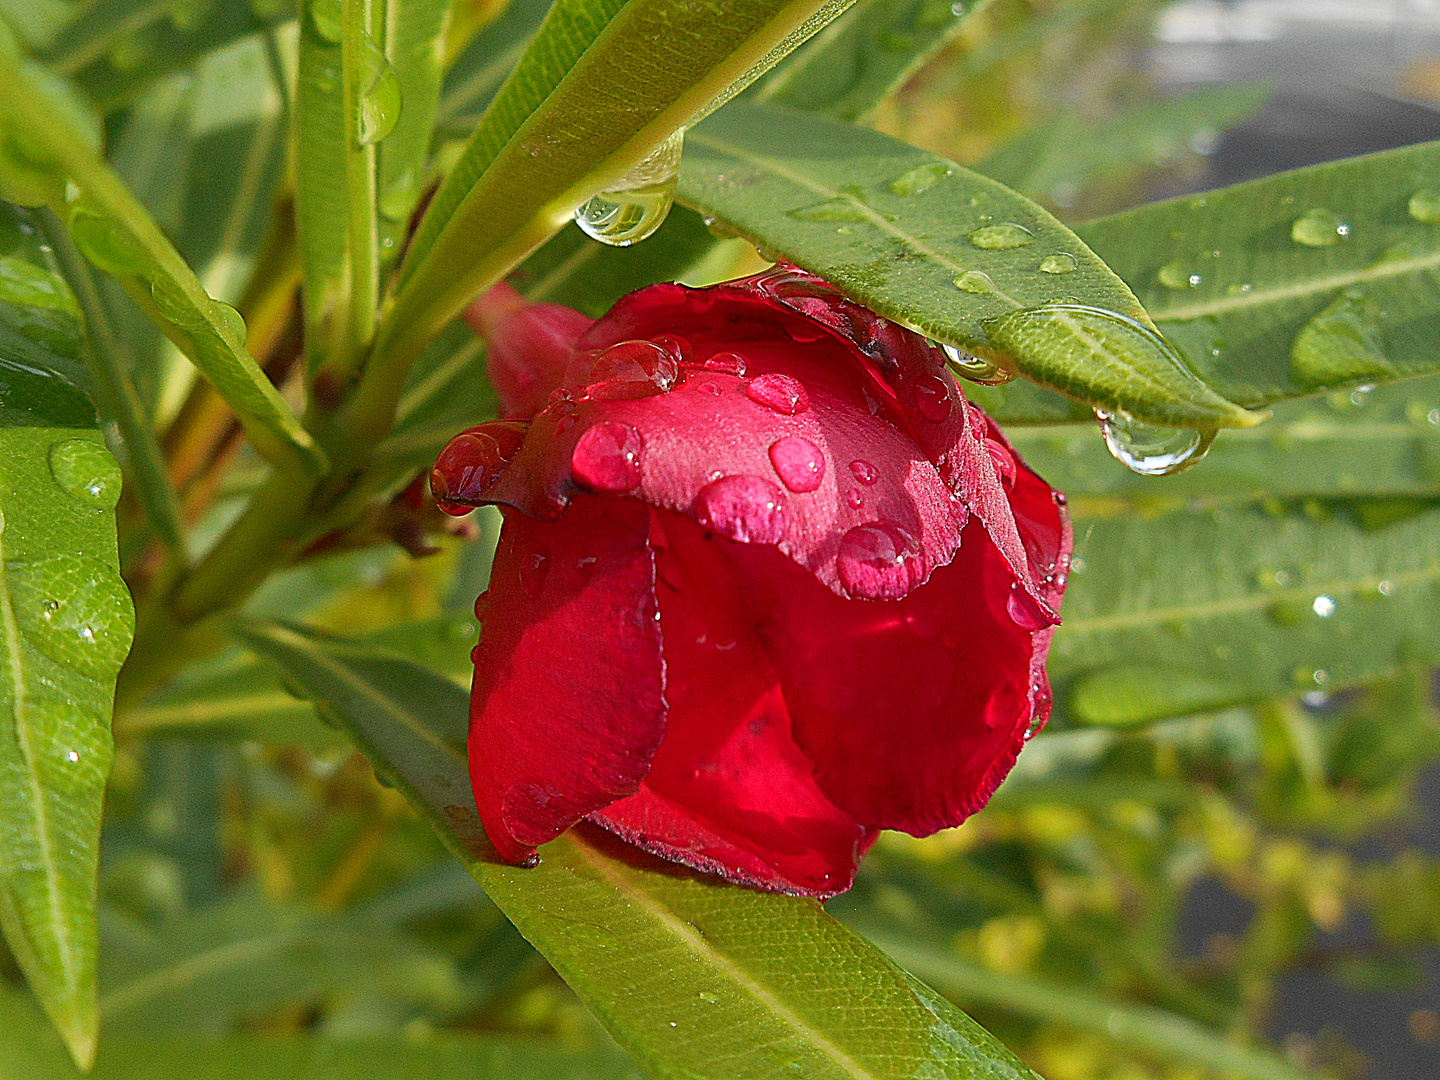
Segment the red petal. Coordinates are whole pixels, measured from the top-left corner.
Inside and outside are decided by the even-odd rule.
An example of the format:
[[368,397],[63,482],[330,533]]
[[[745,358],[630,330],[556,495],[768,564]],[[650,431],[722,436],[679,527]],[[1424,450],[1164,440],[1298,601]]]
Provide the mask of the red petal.
[[919,836],[957,824],[983,805],[1015,760],[1032,721],[1048,710],[1048,689],[1043,682],[1043,664],[1052,631],[1033,632],[1008,614],[1014,571],[977,518],[968,525],[956,558],[899,600],[865,603],[843,600],[768,548],[730,544],[726,548],[750,591],[766,653],[778,674],[798,745],[815,765],[818,786],[836,805],[870,828],[898,828]]
[[647,508],[629,499],[580,497],[559,521],[543,522],[507,512],[488,591],[476,605],[484,630],[476,650],[469,747],[470,770],[482,823],[502,859],[526,862],[537,845],[553,838],[587,814],[635,791],[648,770],[664,729],[664,673]]
[[488,373],[500,399],[502,415],[529,418],[545,406],[547,396],[560,385],[577,340],[585,333],[593,321],[580,313],[558,304],[526,304],[508,284],[500,283],[476,300],[466,312],[467,321],[488,341]]
[[736,546],[720,540],[707,541],[700,527],[677,515],[657,511],[652,539],[657,559],[657,587],[664,635],[669,713],[665,737],[639,792],[592,815],[593,819],[633,843],[662,856],[751,886],[826,897],[849,888],[857,863],[874,835],[830,802],[815,784],[810,763],[791,738],[789,716],[773,670],[743,609],[744,589],[721,546]]

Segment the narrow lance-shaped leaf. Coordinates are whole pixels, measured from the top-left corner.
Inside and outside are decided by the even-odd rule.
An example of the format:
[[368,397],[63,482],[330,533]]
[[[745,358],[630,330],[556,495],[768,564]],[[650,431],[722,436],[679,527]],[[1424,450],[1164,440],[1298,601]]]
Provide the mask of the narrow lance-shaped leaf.
[[474,129],[496,93],[521,57],[532,35],[540,26],[551,5],[549,0],[509,0],[502,14],[473,37],[446,72],[437,114],[437,136],[445,138],[467,137]]
[[93,1061],[96,1038],[96,883],[102,803],[113,750],[109,725],[116,676],[130,646],[134,622],[131,600],[119,575],[113,508],[120,495],[120,470],[100,439],[92,406],[71,382],[32,363],[0,358],[0,928],[31,985],[78,1063],[87,1067]]
[[867,122],[882,102],[906,82],[962,30],[964,18],[987,4],[988,0],[859,0],[752,88],[747,100],[776,104],[854,122]]
[[273,623],[240,626],[242,640],[277,664],[323,711],[353,734],[381,773],[412,800],[498,906],[548,959],[622,1046],[655,1076],[741,1080],[791,1074],[824,1080],[925,1076],[1033,1080],[1035,1075],[981,1028],[828,916],[817,902],[749,890],[665,866],[589,828],[576,828],[542,848],[538,868],[501,866],[486,842],[471,798],[464,751],[468,701],[464,689],[395,657]]
[[402,266],[400,286],[376,344],[382,363],[372,364],[358,428],[385,428],[408,365],[440,327],[460,312],[471,297],[501,277],[552,234],[593,194],[620,180],[692,118],[772,65],[846,6],[851,0],[703,0],[694,4],[671,0],[559,0],[491,105],[456,167],[432,200]]
[[1123,409],[1152,423],[1194,427],[1247,426],[1259,420],[1212,391],[1185,368],[1156,332],[1131,291],[1079,238],[1042,208],[996,182],[883,135],[808,115],[735,102],[691,133],[681,175],[680,198],[782,257],[823,276],[869,308],[952,346],[1016,367],[1026,376],[1100,408]]
[[1287,172],[1210,193],[1162,202],[1079,226],[1076,231],[1134,288],[1165,335],[1204,380],[1225,396],[1251,406],[1336,388],[1440,371],[1440,355],[1435,348],[1440,322],[1440,141]]
[[1336,689],[1366,683],[1406,668],[1440,661],[1440,510],[1408,506],[1409,516],[1380,528],[1364,526],[1360,508],[1339,507],[1319,518],[1245,508],[1176,513],[1153,518],[1076,517],[1076,556],[1049,664],[1058,714],[1096,722],[1133,722],[1308,691]]
[[294,460],[318,470],[324,455],[244,348],[244,322],[232,307],[211,299],[157,225],[80,134],[64,106],[65,99],[42,70],[21,60],[10,37],[0,30],[0,107],[3,111],[4,154],[0,154],[0,189],[13,201],[31,205],[47,205],[65,220],[78,247],[93,264],[115,277],[172,341],[190,357],[236,412],[259,451],[274,461]]

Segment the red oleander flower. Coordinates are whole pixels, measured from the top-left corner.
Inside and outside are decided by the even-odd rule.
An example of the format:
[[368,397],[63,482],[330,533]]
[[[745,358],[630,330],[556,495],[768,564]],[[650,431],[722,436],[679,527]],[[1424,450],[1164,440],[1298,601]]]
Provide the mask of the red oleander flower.
[[627,296],[597,323],[556,305],[527,306],[503,286],[484,297],[470,313],[490,339],[490,370],[507,416],[460,434],[441,453],[430,481],[438,502],[452,513],[499,503],[505,519],[488,592],[476,603],[484,634],[476,650],[469,753],[475,796],[486,831],[502,859],[524,864],[540,845],[585,818],[652,853],[753,886],[825,897],[844,890],[880,828],[924,835],[959,823],[985,803],[1051,705],[1044,664],[1067,574],[1072,537],[1062,497],[1019,462],[996,426],[961,394],[938,349],[917,334],[872,314],[808,273],[784,265],[757,277],[700,290],[661,284]]

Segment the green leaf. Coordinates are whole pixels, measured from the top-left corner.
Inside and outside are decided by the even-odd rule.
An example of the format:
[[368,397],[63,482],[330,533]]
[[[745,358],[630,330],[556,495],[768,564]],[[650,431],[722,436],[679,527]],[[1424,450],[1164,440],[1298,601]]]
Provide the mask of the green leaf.
[[[1273,419],[1261,427],[1222,432],[1203,461],[1187,471],[1166,477],[1142,477],[1125,468],[1109,455],[1094,424],[1009,428],[1005,434],[1025,462],[1056,487],[1072,497],[1121,496],[1154,504],[1200,496],[1214,500],[1241,501],[1265,498],[1384,496],[1440,498],[1440,375],[1382,386],[1369,393],[1346,393],[1277,405]],[[990,405],[967,385],[967,396]]]
[[532,35],[540,26],[551,5],[550,0],[510,0],[502,14],[474,35],[446,73],[437,115],[439,134],[450,137],[466,137],[474,130],[482,114],[522,55]]
[[97,0],[64,28],[43,51],[41,58],[54,70],[70,77],[108,113],[128,103],[155,81],[184,68],[213,51],[291,16],[294,6],[286,0]]
[[1415,665],[1440,662],[1440,510],[1422,506],[1402,520],[1371,531],[1343,507],[1304,514],[1236,509],[1174,513],[1158,517],[1076,518],[1076,555],[1049,664],[1059,716],[1078,708],[1092,719],[1107,717],[1135,722],[1233,701],[1254,700],[1369,683]]
[[1307,1075],[1269,1052],[1233,1043],[1187,1019],[1158,1009],[1125,1004],[1084,989],[1056,984],[1034,976],[1020,976],[991,971],[951,954],[921,949],[898,939],[876,936],[877,943],[898,962],[968,1004],[995,1007],[1032,1019],[1058,1023],[1072,1030],[1096,1034],[1126,1048],[1165,1061],[1211,1069],[1228,1080],[1306,1080]]
[[384,220],[382,242],[390,242],[384,253],[397,253],[425,184],[424,172],[439,103],[443,71],[445,32],[450,18],[451,0],[413,0],[391,5],[385,47],[398,83],[402,106],[394,128],[379,147],[378,205]]
[[1079,226],[1076,230],[1135,290],[1165,336],[1206,383],[1231,400],[1253,406],[1358,383],[1373,383],[1440,370],[1434,346],[1440,319],[1440,141],[1288,172],[1213,192],[1162,202]]
[[564,224],[578,206],[640,164],[672,134],[728,92],[742,88],[846,6],[849,0],[703,0],[697,4],[671,0],[559,0],[487,111],[460,160],[430,204],[404,261],[395,301],[380,332],[378,372],[375,410],[387,414],[411,359],[477,293],[500,278]]
[[984,6],[989,0],[860,0],[753,87],[747,100],[776,104],[852,122],[867,123],[878,106],[960,33],[964,18]]
[[133,607],[119,574],[113,509],[120,494],[121,472],[96,431],[94,412],[77,387],[45,368],[0,357],[0,927],[29,982],[78,1062],[88,1067],[95,1050],[96,882],[102,804],[112,753],[109,721],[116,675],[128,652],[134,628]]
[[411,799],[490,896],[557,970],[624,1048],[655,1076],[756,1078],[787,1074],[820,1078],[912,1077],[1034,1078],[1032,1073],[983,1030],[830,918],[816,902],[747,890],[661,864],[591,828],[576,828],[542,848],[539,867],[525,870],[496,863],[473,808],[465,762],[467,696],[461,688],[393,656],[275,624],[247,623],[236,632],[310,693],[318,708],[349,729],[384,776]]
[[233,308],[211,299],[151,217],[92,150],[53,100],[33,83],[31,70],[22,67],[11,40],[0,41],[0,106],[5,116],[5,153],[0,155],[0,188],[17,201],[45,203],[65,219],[80,250],[93,263],[117,279],[158,325],[196,364],[235,411],[259,451],[274,461],[295,459],[313,469],[321,468],[324,455],[244,348],[244,324]]
[[681,177],[680,198],[780,256],[814,271],[872,310],[941,341],[1018,368],[1023,375],[1097,406],[1125,410],[1154,423],[1193,427],[1250,426],[1258,419],[1215,394],[1189,373],[1155,333],[1146,314],[1124,283],[1068,229],[1036,204],[985,177],[883,135],[812,116],[735,103],[691,133]]
[[[612,1047],[581,1049],[548,1041],[494,1037],[447,1037],[419,1043],[408,1037],[349,1039],[288,1039],[247,1036],[212,1037],[181,1035],[162,1038],[122,1036],[107,1040],[92,1076],[95,1080],[138,1080],[183,1075],[194,1080],[239,1080],[260,1075],[271,1080],[346,1080],[363,1075],[395,1080],[639,1080],[639,1074],[627,1058]],[[36,1010],[18,993],[0,986],[0,1058],[6,1062],[6,1080],[80,1080],[82,1075],[38,1026]]]

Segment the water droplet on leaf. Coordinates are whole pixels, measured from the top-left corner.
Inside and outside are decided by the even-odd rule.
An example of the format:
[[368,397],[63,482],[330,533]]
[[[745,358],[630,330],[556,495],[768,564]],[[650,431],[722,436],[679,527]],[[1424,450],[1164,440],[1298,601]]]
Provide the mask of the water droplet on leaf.
[[1157,272],[1157,279],[1161,284],[1170,289],[1180,290],[1196,287],[1201,284],[1202,278],[1198,273],[1192,273],[1187,265],[1177,260],[1163,265]]
[[575,214],[576,224],[590,237],[612,246],[628,246],[651,236],[664,221],[672,207],[683,146],[683,132],[676,132],[614,186],[592,197]]
[[804,222],[833,222],[862,223],[870,221],[875,214],[851,198],[842,196],[825,200],[821,202],[787,211],[787,216]]
[[1216,429],[1171,428],[1140,422],[1121,409],[1113,413],[1096,409],[1096,416],[1107,447],[1114,458],[1137,474],[1150,476],[1169,475],[1190,467],[1203,459],[1215,437]]
[[1007,250],[1029,245],[1035,240],[1030,230],[1018,224],[1006,222],[982,227],[970,233],[967,239],[975,247],[990,250]]
[[937,161],[924,164],[911,169],[892,180],[888,186],[891,193],[903,196],[915,195],[927,190],[940,180],[949,175],[951,170],[947,163]]
[[1308,247],[1324,247],[1339,243],[1349,235],[1349,227],[1333,212],[1324,208],[1313,208],[1294,221],[1291,227],[1291,237],[1295,242]]
[[175,279],[157,273],[151,280],[150,288],[151,298],[160,317],[175,326],[189,330],[199,329],[207,325],[201,305],[207,302],[203,300],[197,302]]
[[733,540],[744,543],[777,544],[785,535],[785,504],[783,494],[776,485],[759,477],[747,475],[731,475],[715,480],[701,490],[695,500],[696,518],[701,525]]
[[310,0],[309,13],[311,24],[318,35],[324,40],[331,43],[339,43],[343,40],[344,18],[344,0]]
[[1073,272],[1077,266],[1077,261],[1073,256],[1066,253],[1059,253],[1045,257],[1038,268],[1041,272],[1054,275],[1063,275]]
[[361,146],[377,143],[391,133],[398,121],[402,107],[401,88],[397,77],[383,51],[369,36],[361,37],[360,69],[357,75],[355,125],[355,138]]
[[89,261],[104,272],[116,277],[136,276],[144,271],[149,261],[138,241],[124,228],[105,215],[82,204],[72,207],[68,220],[69,231],[76,246]]
[[807,439],[795,436],[784,436],[770,445],[768,453],[776,473],[787,488],[794,492],[805,493],[816,490],[822,482],[825,469],[825,460],[822,452],[816,445]]
[[1417,191],[1410,197],[1407,208],[1409,216],[1415,221],[1425,224],[1440,224],[1440,190],[1433,188],[1426,188]]
[[94,679],[110,678],[117,672],[129,650],[134,620],[130,597],[118,574],[95,558],[65,554],[29,563],[11,564],[9,580],[14,611],[19,628],[34,647],[59,664]]
[[1397,371],[1386,355],[1381,335],[1381,320],[1374,303],[1362,294],[1343,294],[1310,320],[1296,337],[1291,350],[1291,372],[1296,382],[1308,389],[1352,382],[1364,378],[1392,376]]
[[118,501],[121,492],[122,476],[120,467],[108,450],[99,443],[83,439],[71,439],[54,444],[49,451],[48,462],[52,476],[60,488],[73,497],[101,509],[112,509]]
[[968,293],[980,295],[989,294],[996,292],[994,283],[990,276],[981,270],[968,270],[957,276],[954,280],[956,287]]

